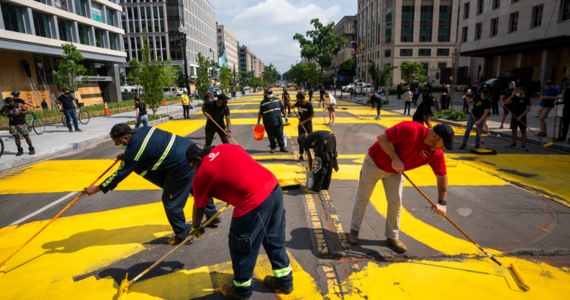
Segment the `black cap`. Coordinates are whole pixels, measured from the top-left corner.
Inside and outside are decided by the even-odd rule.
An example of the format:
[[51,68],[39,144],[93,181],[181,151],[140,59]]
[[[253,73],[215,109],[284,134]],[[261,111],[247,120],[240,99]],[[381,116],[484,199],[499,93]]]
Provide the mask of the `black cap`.
[[481,92],[484,96],[488,97],[491,96],[491,92],[490,90],[485,88],[485,90],[484,88]]
[[138,132],[138,129],[132,129],[130,126],[125,123],[121,123],[114,125],[111,130],[110,134],[112,138],[119,138],[124,136],[127,134],[132,134]]
[[218,99],[221,100],[227,100],[231,99],[224,94],[224,93],[222,93],[218,95]]
[[298,92],[296,96],[297,99],[305,99],[305,97],[304,93]]
[[190,145],[186,152],[186,161],[189,163],[193,162],[196,157],[202,157],[202,158],[208,154],[215,146],[206,146],[202,144],[198,143],[197,143]]
[[266,90],[266,94],[273,94],[273,92],[271,88],[269,88]]
[[455,134],[453,130],[448,124],[439,124],[433,127],[434,131],[437,135],[443,139],[444,145],[447,150],[453,150],[454,148],[453,144],[454,136]]
[[15,100],[11,97],[8,97],[4,99],[6,100],[4,101],[8,102],[12,102]]

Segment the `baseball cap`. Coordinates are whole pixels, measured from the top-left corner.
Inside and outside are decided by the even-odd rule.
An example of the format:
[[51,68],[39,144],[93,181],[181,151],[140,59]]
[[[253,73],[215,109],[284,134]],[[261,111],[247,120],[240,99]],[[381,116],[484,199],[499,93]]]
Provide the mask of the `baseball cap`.
[[271,88],[269,88],[266,90],[266,94],[273,94],[273,92]]
[[218,96],[219,101],[220,100],[227,100],[231,99],[224,94],[224,93],[220,94]]
[[138,129],[132,129],[130,126],[125,123],[121,123],[114,125],[111,130],[110,134],[112,138],[119,138],[124,136],[127,134],[132,134],[138,132]]
[[193,162],[195,158],[199,156],[202,157],[206,156],[215,146],[206,146],[202,144],[198,143],[196,143],[189,146],[186,152],[186,161],[189,163]]
[[437,135],[443,139],[444,145],[447,150],[452,150],[454,149],[453,142],[454,136],[454,132],[452,128],[449,125],[441,123],[433,127],[434,131]]

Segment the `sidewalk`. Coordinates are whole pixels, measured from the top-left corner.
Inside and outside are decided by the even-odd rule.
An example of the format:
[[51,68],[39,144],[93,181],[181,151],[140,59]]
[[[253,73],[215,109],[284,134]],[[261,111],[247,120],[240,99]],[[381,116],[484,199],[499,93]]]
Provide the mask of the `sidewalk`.
[[[487,123],[492,136],[500,137],[506,139],[505,146],[509,144],[512,136],[510,126],[511,115],[509,114],[504,124],[504,129],[499,129],[503,112],[503,108],[499,106],[499,115],[493,115],[489,116]],[[537,97],[530,97],[531,101],[531,109],[527,116],[527,124],[534,133],[540,133],[539,118],[535,118],[538,105],[540,101]],[[383,110],[391,111],[397,113],[403,113],[404,109],[404,104],[403,95],[401,100],[398,100],[396,94],[391,94],[388,99],[390,103],[382,107]],[[545,143],[553,142],[552,136],[554,125],[554,118],[555,110],[553,109],[546,120],[547,126],[547,132],[548,136],[542,138]],[[570,152],[570,145],[566,142],[554,142],[554,145],[548,148],[559,150],[566,152]],[[456,92],[454,104],[454,110],[462,110],[463,106],[462,92]],[[367,105],[365,100],[368,100],[366,96],[358,96],[362,101],[351,101],[348,93],[343,93],[342,97],[338,96],[337,99],[360,103]],[[541,145],[540,140],[529,131],[527,131],[527,144]],[[433,119],[434,121],[456,126],[462,126],[467,121],[460,122],[438,119]],[[558,137],[558,128],[560,121],[560,117],[558,117],[556,127],[556,134]],[[520,132],[518,132],[517,142],[520,144]],[[415,112],[416,108],[412,106],[411,115]],[[439,94],[434,94],[439,104]],[[422,95],[418,100],[418,105],[422,100]]]
[[[29,151],[25,140],[20,140],[24,149],[24,155],[16,157],[17,149],[13,138],[8,131],[0,131],[0,137],[4,143],[4,152],[0,159],[0,172],[35,162],[60,154],[96,143],[104,140],[109,139],[109,132],[113,125],[135,119],[136,114],[134,111],[111,115],[91,118],[87,125],[78,124],[82,132],[75,132],[70,133],[67,127],[62,124],[46,125],[45,131],[41,136],[30,131],[30,137],[36,152],[34,155],[28,155]],[[170,118],[183,116],[182,106],[179,102],[178,104],[169,105],[168,113],[166,106],[162,106],[158,109],[157,114],[170,114]],[[149,122],[150,126],[169,121],[169,117]],[[202,100],[193,100],[192,105],[202,104]],[[189,112],[191,114],[200,110],[202,107],[196,107]],[[241,98],[241,93],[239,93],[234,100]]]

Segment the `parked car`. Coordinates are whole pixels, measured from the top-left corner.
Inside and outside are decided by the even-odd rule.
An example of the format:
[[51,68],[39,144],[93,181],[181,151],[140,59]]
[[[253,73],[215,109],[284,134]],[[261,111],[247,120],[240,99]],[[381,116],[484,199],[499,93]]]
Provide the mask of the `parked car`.
[[139,93],[142,92],[142,88],[139,84],[139,86],[135,86],[123,85],[125,86],[121,86],[121,92],[137,92],[137,87],[139,91]]
[[345,86],[342,86],[341,89],[343,92],[347,92],[351,89],[349,88],[353,88],[355,84],[353,83],[351,83]]
[[356,93],[359,94],[364,95],[368,93],[372,93],[372,86],[371,84],[363,83],[356,83]]
[[485,81],[485,82],[477,84],[474,86],[477,91],[481,91],[485,84],[490,90],[490,86],[495,83],[500,85],[502,91],[508,88],[508,83],[514,79],[515,78],[505,77],[501,77],[499,78],[493,78]]
[[183,92],[183,90],[177,87],[172,87],[170,88],[166,87],[162,89],[164,90],[163,91],[164,97],[177,96],[181,96]]

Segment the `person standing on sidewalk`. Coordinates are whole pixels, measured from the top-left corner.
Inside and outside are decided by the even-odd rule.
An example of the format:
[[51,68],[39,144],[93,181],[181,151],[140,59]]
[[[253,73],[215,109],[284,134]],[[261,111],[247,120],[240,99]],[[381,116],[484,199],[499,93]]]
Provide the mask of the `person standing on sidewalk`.
[[413,97],[413,93],[411,92],[411,88],[409,85],[405,93],[404,94],[404,100],[405,106],[404,111],[402,115],[405,115],[407,110],[409,116],[410,114],[412,101]]
[[448,87],[444,85],[440,91],[440,98],[441,106],[441,110],[443,110],[447,109],[447,105],[446,107],[447,101],[447,96],[449,92]]
[[142,103],[139,96],[135,96],[134,98],[135,104],[136,117],[135,118],[136,123],[135,128],[139,128],[142,122],[144,127],[148,127],[148,117],[145,103]]
[[21,147],[20,134],[24,137],[29,147],[29,154],[31,155],[35,154],[35,150],[30,139],[28,127],[25,121],[25,115],[29,113],[28,109],[23,105],[21,103],[17,103],[14,98],[9,97],[5,99],[6,105],[0,109],[0,115],[9,118],[9,129],[10,133],[14,138],[18,151],[16,156],[20,156],[23,155],[23,148]]
[[77,108],[75,100],[77,99],[69,94],[69,88],[63,88],[62,90],[63,94],[58,97],[58,103],[59,109],[63,111],[65,115],[66,119],[67,127],[68,125],[69,132],[73,132],[71,124],[71,118],[73,118],[73,124],[76,132],[81,132],[82,130],[78,128],[77,112]]
[[[563,104],[564,108],[563,107],[562,125],[562,129],[560,137],[555,141],[562,142],[564,142],[569,130],[570,124],[570,88],[566,88],[563,95],[563,99],[556,102],[556,106],[557,105]],[[570,139],[569,137],[568,142],[570,145]]]
[[465,134],[464,133],[463,141],[459,148],[460,150],[465,148],[469,138],[471,130],[474,125],[479,129],[476,136],[475,148],[479,148],[481,140],[481,136],[486,119],[488,118],[491,107],[490,95],[492,95],[488,89],[483,89],[479,94],[472,97],[466,97],[467,103],[474,103],[473,107],[472,112],[468,117]]
[[181,102],[183,107],[183,111],[184,119],[190,119],[190,100],[187,94],[186,93],[184,90],[181,96]]
[[397,99],[399,100],[401,99],[401,95],[402,93],[403,87],[402,83],[399,83],[397,86]]
[[[210,146],[214,138],[215,133],[218,133],[223,143],[225,144],[229,143],[228,137],[232,138],[231,137],[231,125],[230,112],[229,108],[227,104],[229,98],[224,94],[220,94],[217,101],[212,101],[205,103],[202,107],[202,111],[208,120],[207,121],[205,129],[205,134],[206,146]],[[215,122],[224,130],[222,130],[213,122]],[[227,123],[227,130],[226,125],[224,122],[224,118]]]
[[[312,105],[306,101],[304,94],[298,93],[296,97],[297,101],[294,106],[298,108],[300,115],[299,114],[300,119],[298,127],[298,133],[299,137],[305,134],[309,134],[313,132],[312,120],[314,117],[314,109]],[[303,161],[303,155],[304,151],[301,139],[298,139],[299,146],[300,150],[300,156],[298,162]]]
[[540,119],[540,131],[537,135],[541,137],[547,137],[547,125],[545,120],[554,106],[555,101],[562,98],[561,90],[558,87],[554,86],[551,80],[546,80],[542,92],[541,96],[539,97],[540,101],[539,106],[537,110],[537,115]]
[[504,90],[501,96],[500,100],[503,107],[503,115],[501,120],[501,124],[499,128],[499,129],[503,129],[504,125],[505,122],[511,108],[510,106],[505,105],[505,101],[511,96],[514,91],[516,87],[516,84],[514,80],[510,82],[509,83],[509,88]]
[[277,98],[273,97],[273,93],[270,87],[265,93],[265,98],[261,101],[258,116],[258,120],[257,124],[259,126],[261,118],[263,118],[263,123],[270,142],[270,153],[275,153],[275,150],[278,144],[281,152],[289,152],[286,148],[283,133],[283,121],[281,117],[281,113],[285,118],[285,122],[289,122],[285,112],[285,108],[282,102]]
[[350,244],[354,245],[358,244],[358,237],[365,214],[366,209],[378,181],[382,181],[388,205],[386,218],[385,233],[387,243],[400,253],[407,252],[407,248],[399,238],[399,233],[404,179],[402,172],[412,170],[426,164],[430,165],[437,179],[438,203],[430,209],[442,217],[446,214],[446,202],[448,186],[448,180],[444,155],[442,149],[453,150],[454,131],[448,124],[439,124],[431,128],[426,128],[422,124],[411,121],[404,121],[386,130],[377,137],[377,141],[368,150],[362,166],[351,222],[351,228],[348,240]]
[[511,109],[511,122],[510,127],[512,131],[512,144],[505,147],[508,148],[516,148],[517,146],[516,142],[517,132],[517,128],[520,128],[521,132],[521,143],[522,141],[521,149],[525,151],[530,151],[526,146],[527,135],[526,132],[526,127],[527,121],[526,116],[531,108],[531,102],[530,98],[526,97],[524,88],[518,87],[510,96],[505,103],[505,105],[510,105]]

